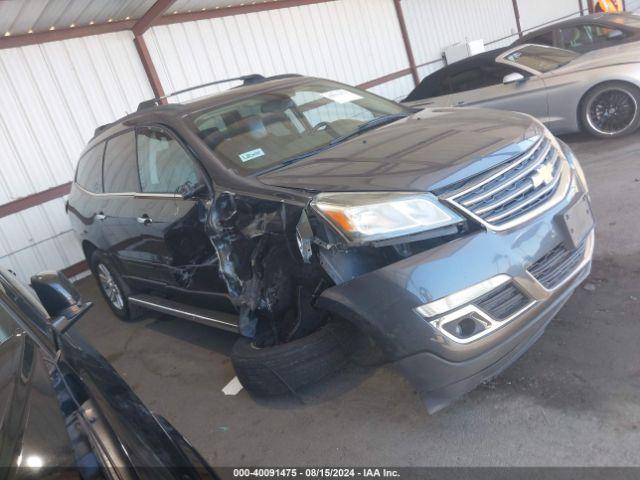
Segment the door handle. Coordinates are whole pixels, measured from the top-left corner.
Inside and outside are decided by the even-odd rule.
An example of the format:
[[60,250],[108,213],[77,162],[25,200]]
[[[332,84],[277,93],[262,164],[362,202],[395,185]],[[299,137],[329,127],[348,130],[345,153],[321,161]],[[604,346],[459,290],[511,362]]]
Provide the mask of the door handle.
[[102,221],[106,219],[106,215],[105,215],[101,212],[95,215],[95,219],[98,220]]
[[137,222],[143,225],[147,225],[152,223],[153,221],[147,214],[143,214],[142,216],[137,218]]
[[461,101],[456,102],[456,106],[460,106],[465,104],[465,101],[463,100],[459,100]]

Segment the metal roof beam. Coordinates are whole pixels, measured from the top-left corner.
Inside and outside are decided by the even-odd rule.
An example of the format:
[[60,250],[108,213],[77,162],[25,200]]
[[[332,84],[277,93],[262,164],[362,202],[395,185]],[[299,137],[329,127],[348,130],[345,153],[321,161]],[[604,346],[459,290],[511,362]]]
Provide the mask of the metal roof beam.
[[0,37],[0,49],[14,48],[24,46],[88,36],[115,32],[129,30],[134,26],[135,20],[122,20],[101,24],[82,26],[71,28],[58,29],[35,33],[6,36]]
[[210,9],[203,11],[171,14],[159,17],[154,23],[154,25],[163,25],[210,19],[250,13],[302,6],[337,1],[335,0],[275,0],[267,3],[259,3],[225,7]]
[[176,0],[157,0],[155,4],[133,25],[132,30],[135,36],[140,36],[151,27],[158,18],[162,16],[165,12]]

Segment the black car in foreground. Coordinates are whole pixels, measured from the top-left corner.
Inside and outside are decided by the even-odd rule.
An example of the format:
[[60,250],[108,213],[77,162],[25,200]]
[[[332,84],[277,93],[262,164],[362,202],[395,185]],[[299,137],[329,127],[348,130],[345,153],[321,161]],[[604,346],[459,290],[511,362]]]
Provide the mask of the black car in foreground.
[[216,478],[213,472],[191,445],[164,419],[151,413],[101,355],[69,328],[91,308],[91,303],[83,303],[75,290],[62,274],[48,273],[33,276],[31,288],[20,283],[12,273],[0,268],[0,478],[129,479],[193,479]]
[[411,379],[432,412],[504,369],[532,344],[590,270],[594,239],[587,185],[579,164],[570,150],[534,118],[521,114],[475,109],[416,110],[336,82],[294,75],[266,78],[257,75],[242,78],[240,87],[184,104],[161,105],[159,99],[143,103],[137,112],[99,129],[81,157],[66,209],[103,293],[116,315],[129,321],[146,308],[240,333],[231,357],[241,383],[258,395],[291,392],[340,368],[358,342],[369,338]]
[[580,53],[621,44],[640,41],[640,16],[629,13],[597,13],[588,15],[576,17],[541,28],[528,33],[514,42],[512,46],[528,44],[538,44],[570,50]]

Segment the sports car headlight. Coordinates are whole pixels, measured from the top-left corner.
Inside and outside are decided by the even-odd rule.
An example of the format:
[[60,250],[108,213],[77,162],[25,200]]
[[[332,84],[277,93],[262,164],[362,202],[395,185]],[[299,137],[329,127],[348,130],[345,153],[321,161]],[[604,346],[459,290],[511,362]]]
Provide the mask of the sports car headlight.
[[312,201],[312,207],[348,239],[353,242],[376,241],[417,234],[426,231],[457,224],[463,221],[462,217],[445,207],[431,194],[385,192],[381,193],[321,193]]

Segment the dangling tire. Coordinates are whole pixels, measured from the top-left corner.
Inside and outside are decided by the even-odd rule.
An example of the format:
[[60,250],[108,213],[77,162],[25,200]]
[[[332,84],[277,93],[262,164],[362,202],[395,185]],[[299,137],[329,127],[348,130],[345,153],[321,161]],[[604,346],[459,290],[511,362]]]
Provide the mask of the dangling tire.
[[301,388],[315,383],[337,372],[348,362],[353,349],[353,342],[356,332],[355,328],[346,322],[328,324],[308,336],[277,346],[261,348],[256,347],[250,339],[243,337],[236,341],[231,356],[231,360],[239,380],[247,391],[258,396],[272,396],[296,392]]
[[101,252],[97,250],[91,255],[91,270],[98,284],[100,290],[110,308],[116,316],[125,321],[131,321],[139,317],[141,312],[140,308],[129,304],[128,297],[133,293],[128,286],[121,278],[117,271],[105,255]]
[[582,125],[586,132],[600,138],[616,138],[628,135],[638,130],[640,126],[640,88],[621,82],[609,82],[594,88],[588,92],[582,100],[580,113]]

